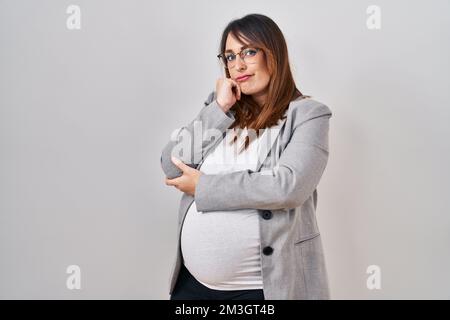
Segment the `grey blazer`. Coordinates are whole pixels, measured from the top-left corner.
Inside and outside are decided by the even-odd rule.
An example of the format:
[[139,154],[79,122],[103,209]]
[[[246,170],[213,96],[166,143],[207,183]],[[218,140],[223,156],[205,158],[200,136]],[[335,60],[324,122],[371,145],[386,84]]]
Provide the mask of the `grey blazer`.
[[[268,131],[271,135],[267,148],[261,148],[256,171],[248,170],[216,175],[201,174],[194,197],[183,192],[179,208],[177,252],[170,276],[169,294],[171,294],[176,283],[182,261],[180,238],[184,218],[191,204],[195,200],[198,211],[207,215],[209,211],[222,210],[229,210],[229,214],[233,214],[233,210],[248,208],[258,209],[260,213],[259,224],[260,230],[262,275],[264,295],[266,300],[287,299],[329,299],[328,279],[321,238],[315,215],[318,197],[317,186],[328,162],[329,146],[328,140],[329,122],[332,113],[326,105],[310,98],[292,100],[285,114],[286,117]],[[209,94],[198,115],[192,122],[176,131],[162,151],[161,162],[162,169],[168,178],[180,176],[181,172],[171,161],[172,154],[190,166],[201,170],[201,165],[204,159],[225,136],[226,131],[234,121],[235,113],[231,110],[225,113],[217,104],[215,90]],[[203,132],[213,129],[216,133],[213,139],[204,136],[200,147],[192,148],[193,152],[176,153],[181,136],[193,135],[195,125],[200,126]]]

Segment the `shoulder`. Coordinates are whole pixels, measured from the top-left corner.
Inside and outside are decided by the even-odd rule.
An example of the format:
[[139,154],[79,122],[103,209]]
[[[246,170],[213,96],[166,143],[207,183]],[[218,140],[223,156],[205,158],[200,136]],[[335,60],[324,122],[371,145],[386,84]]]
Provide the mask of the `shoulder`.
[[[317,100],[310,98],[305,98],[301,99],[298,99],[291,102],[285,114],[288,118],[293,118],[295,122],[303,120],[307,120],[313,118],[323,116],[327,116],[331,117],[332,113],[331,109],[325,104]],[[204,104],[206,106],[216,99],[216,91],[212,90],[205,99]]]
[[286,115],[289,120],[290,117],[293,122],[301,122],[312,119],[317,117],[326,116],[331,117],[332,113],[331,109],[325,104],[317,100],[310,98],[303,98],[303,99],[291,101],[287,110],[286,111]]

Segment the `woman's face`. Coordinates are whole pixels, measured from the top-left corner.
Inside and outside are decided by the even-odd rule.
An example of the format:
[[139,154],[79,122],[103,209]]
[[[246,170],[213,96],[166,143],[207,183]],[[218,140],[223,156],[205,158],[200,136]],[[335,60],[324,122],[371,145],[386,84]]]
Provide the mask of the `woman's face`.
[[[260,105],[265,102],[270,78],[265,57],[264,52],[261,50],[256,53],[254,63],[245,63],[238,54],[235,58],[235,64],[229,71],[231,78],[239,83],[241,90],[241,92],[247,95],[251,95],[254,100]],[[227,38],[225,50],[230,50],[235,54],[244,49],[240,48],[248,43],[239,42],[230,32]],[[244,75],[251,75],[246,81],[239,81],[238,77],[242,77]]]

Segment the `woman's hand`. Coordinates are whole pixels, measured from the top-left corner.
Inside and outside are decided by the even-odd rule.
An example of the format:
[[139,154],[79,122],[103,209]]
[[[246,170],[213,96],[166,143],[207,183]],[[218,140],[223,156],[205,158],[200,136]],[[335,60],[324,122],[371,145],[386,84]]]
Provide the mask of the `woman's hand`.
[[183,173],[183,175],[179,177],[171,179],[165,179],[166,185],[173,186],[179,190],[190,195],[194,196],[197,183],[202,172],[196,169],[190,167],[185,164],[180,160],[172,156],[172,161]]
[[241,99],[241,94],[240,85],[234,80],[230,78],[218,78],[216,84],[216,91],[217,95],[216,100],[217,102],[224,112],[227,112],[236,102],[236,101]]

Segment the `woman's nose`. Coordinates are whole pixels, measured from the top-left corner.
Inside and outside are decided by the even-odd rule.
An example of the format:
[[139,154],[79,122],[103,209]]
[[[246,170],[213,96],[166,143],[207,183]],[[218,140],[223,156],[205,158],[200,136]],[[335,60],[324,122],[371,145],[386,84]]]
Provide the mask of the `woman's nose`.
[[235,68],[238,70],[244,69],[246,66],[244,61],[238,54],[236,57],[236,61]]

